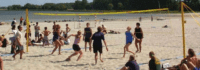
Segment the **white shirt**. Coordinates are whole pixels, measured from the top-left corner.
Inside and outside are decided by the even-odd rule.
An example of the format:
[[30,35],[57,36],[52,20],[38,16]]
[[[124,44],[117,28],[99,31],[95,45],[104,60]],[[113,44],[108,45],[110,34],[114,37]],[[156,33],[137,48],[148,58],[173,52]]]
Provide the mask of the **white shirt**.
[[18,38],[20,43],[22,44],[23,42],[22,37],[23,37],[21,32],[19,31],[17,31],[16,36],[16,38]]
[[14,37],[16,35],[17,31],[18,30],[12,30],[12,32],[14,33]]
[[14,20],[12,20],[16,23],[18,21]]

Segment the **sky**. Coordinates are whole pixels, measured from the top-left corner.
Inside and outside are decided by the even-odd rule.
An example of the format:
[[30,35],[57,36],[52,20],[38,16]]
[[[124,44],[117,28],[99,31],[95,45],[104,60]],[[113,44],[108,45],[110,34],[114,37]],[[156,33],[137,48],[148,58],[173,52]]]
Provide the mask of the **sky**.
[[[18,5],[24,6],[27,2],[28,3],[39,5],[43,5],[45,3],[67,3],[65,2],[70,3],[71,2],[75,2],[75,0],[0,0],[0,7],[6,7],[10,5],[15,5],[13,4]],[[92,2],[94,0],[87,0],[88,2]],[[80,1],[81,1],[82,0],[80,0]]]

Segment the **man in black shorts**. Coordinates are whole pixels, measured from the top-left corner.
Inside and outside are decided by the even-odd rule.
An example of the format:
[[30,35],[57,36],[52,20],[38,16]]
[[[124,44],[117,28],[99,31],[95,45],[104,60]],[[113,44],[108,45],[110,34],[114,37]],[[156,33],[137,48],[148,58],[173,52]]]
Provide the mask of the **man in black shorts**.
[[108,50],[107,45],[105,39],[104,40],[104,35],[101,31],[102,29],[103,28],[99,27],[97,28],[98,32],[94,33],[91,39],[90,40],[90,47],[89,48],[91,52],[91,46],[92,40],[94,40],[93,45],[93,51],[95,54],[95,64],[97,64],[98,54],[97,52],[99,51],[100,55],[100,59],[102,63],[103,61],[101,57],[102,51],[102,41],[101,41],[102,39],[106,47],[107,52]]
[[85,42],[85,52],[87,49],[87,43],[91,42],[90,41],[90,39],[92,35],[92,29],[90,27],[90,23],[87,23],[86,26],[87,26],[84,30],[83,42],[84,40]]

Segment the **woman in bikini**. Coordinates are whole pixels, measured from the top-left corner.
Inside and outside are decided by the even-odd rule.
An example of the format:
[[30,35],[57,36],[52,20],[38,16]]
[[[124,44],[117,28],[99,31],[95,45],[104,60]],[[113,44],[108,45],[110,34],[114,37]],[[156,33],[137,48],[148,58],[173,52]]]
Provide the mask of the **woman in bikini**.
[[[142,46],[141,45],[143,37],[143,32],[141,26],[140,28],[140,23],[136,23],[136,26],[134,34],[139,40],[136,39],[135,41],[135,45],[137,49],[136,53],[137,52],[141,52]],[[138,46],[138,42],[139,44],[139,49]]]
[[60,26],[58,25],[57,24],[53,32],[53,41],[55,45],[55,47],[51,54],[53,54],[58,47],[59,49],[59,55],[61,55],[61,51],[60,53],[61,49],[61,47],[62,45],[59,39],[59,38],[63,38],[60,33]]

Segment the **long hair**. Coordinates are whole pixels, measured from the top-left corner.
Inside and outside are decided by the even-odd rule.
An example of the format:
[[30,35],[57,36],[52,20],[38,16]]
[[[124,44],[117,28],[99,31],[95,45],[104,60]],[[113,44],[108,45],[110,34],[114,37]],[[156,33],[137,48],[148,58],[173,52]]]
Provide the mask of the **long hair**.
[[190,48],[188,51],[188,53],[192,56],[190,57],[196,56],[196,55],[193,49]]

